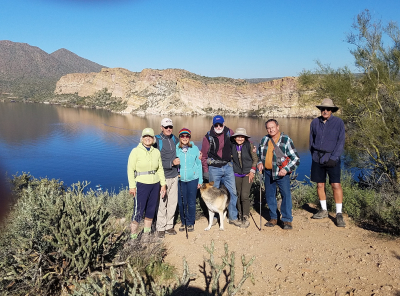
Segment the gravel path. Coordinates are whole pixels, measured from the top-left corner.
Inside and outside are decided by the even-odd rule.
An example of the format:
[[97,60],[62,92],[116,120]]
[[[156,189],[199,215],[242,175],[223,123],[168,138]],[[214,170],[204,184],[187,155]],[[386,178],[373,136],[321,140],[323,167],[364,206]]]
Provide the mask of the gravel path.
[[[204,291],[207,287],[204,271],[204,257],[210,258],[204,249],[204,245],[209,246],[214,239],[216,260],[220,263],[220,256],[223,255],[225,241],[229,246],[229,251],[236,252],[236,283],[240,280],[242,273],[240,257],[243,253],[248,261],[254,255],[256,259],[251,267],[254,277],[254,286],[249,278],[243,286],[241,291],[238,295],[346,295],[387,295],[400,296],[400,239],[378,234],[355,226],[349,218],[345,215],[346,228],[339,228],[335,226],[333,218],[320,220],[311,220],[312,212],[297,209],[294,213],[293,230],[284,230],[277,226],[273,228],[262,227],[260,232],[258,227],[260,219],[258,213],[253,211],[250,228],[244,229],[225,223],[225,231],[219,231],[218,225],[213,226],[210,231],[203,231],[207,224],[207,219],[203,217],[195,223],[195,231],[189,234],[189,240],[183,231],[174,236],[166,236],[165,242],[169,250],[166,261],[174,265],[181,271],[182,267],[182,256],[186,257],[191,272],[196,272],[198,276],[195,280],[191,282],[190,287],[196,287]],[[223,286],[225,277],[221,275],[221,286]],[[205,275],[209,276],[209,269],[207,264]],[[194,291],[191,295],[200,295]],[[262,225],[267,221],[262,218]]]

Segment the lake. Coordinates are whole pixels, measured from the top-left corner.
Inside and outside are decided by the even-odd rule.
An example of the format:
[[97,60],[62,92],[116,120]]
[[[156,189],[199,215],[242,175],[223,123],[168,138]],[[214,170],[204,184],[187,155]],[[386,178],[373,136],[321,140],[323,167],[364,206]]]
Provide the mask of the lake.
[[[156,133],[160,133],[160,121],[165,116],[149,116],[141,117],[128,114],[116,114],[101,110],[66,108],[54,105],[13,103],[0,103],[0,166],[10,176],[17,173],[28,172],[37,178],[44,177],[58,179],[64,182],[68,186],[79,181],[88,181],[94,190],[99,183],[104,189],[117,192],[122,188],[126,188],[128,184],[126,169],[129,153],[139,142],[142,130],[147,127],[153,128]],[[311,158],[308,148],[309,126],[312,119],[277,118],[281,130],[292,138],[301,158],[301,164],[297,171],[299,180],[305,180],[310,173]],[[192,132],[192,139],[197,146],[201,148],[202,139],[212,124],[212,116],[170,116],[173,121],[175,135],[183,127],[189,128]],[[264,123],[268,118],[226,117],[225,121],[226,125],[234,130],[238,127],[243,127],[251,137],[251,141],[257,145],[266,133]]]

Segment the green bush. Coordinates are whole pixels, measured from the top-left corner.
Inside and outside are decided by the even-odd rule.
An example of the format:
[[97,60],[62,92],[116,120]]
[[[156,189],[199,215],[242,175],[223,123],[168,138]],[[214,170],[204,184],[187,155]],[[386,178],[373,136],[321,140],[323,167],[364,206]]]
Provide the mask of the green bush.
[[[348,171],[342,170],[342,176],[341,183],[343,190],[343,212],[347,213],[355,222],[361,225],[367,224],[375,228],[392,233],[400,233],[400,198],[396,187],[385,185],[375,189],[362,187],[360,185]],[[292,190],[292,198],[294,207],[301,208],[304,204],[311,203],[319,205],[319,200],[315,183],[304,182],[300,184]],[[335,211],[335,203],[331,186],[328,179],[326,185],[327,205],[329,211]]]
[[91,271],[103,268],[106,262],[111,262],[117,251],[125,234],[124,232],[117,233],[117,227],[108,219],[110,214],[104,206],[104,200],[92,191],[84,193],[84,185],[79,183],[67,189],[58,180],[36,179],[28,174],[14,177],[12,182],[14,186],[14,193],[16,200],[6,221],[1,230],[0,241],[0,291],[6,295],[24,295],[28,292],[35,294],[49,294],[59,290],[70,278],[82,279]]

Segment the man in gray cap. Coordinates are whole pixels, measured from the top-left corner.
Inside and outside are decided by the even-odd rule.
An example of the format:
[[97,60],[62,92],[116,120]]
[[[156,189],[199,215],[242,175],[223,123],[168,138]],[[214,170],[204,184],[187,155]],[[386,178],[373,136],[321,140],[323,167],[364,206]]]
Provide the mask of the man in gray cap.
[[332,115],[339,109],[330,98],[325,98],[320,105],[315,106],[321,111],[321,115],[312,121],[310,127],[310,132],[309,145],[312,157],[311,176],[311,181],[317,182],[317,191],[321,206],[321,210],[314,214],[312,218],[317,219],[328,218],[325,188],[326,176],[328,174],[336,205],[336,225],[339,227],[345,227],[345,224],[342,213],[343,191],[340,183],[341,171],[341,155],[344,149],[345,137],[345,130],[343,121],[339,118]]
[[160,200],[157,215],[156,227],[158,238],[164,238],[165,234],[174,235],[177,233],[174,229],[173,222],[178,200],[178,167],[180,163],[179,158],[176,157],[176,145],[179,141],[177,137],[173,133],[173,121],[169,118],[164,118],[161,122],[161,133],[155,136],[156,140],[154,147],[160,150],[163,167],[167,186],[167,190],[164,198]]

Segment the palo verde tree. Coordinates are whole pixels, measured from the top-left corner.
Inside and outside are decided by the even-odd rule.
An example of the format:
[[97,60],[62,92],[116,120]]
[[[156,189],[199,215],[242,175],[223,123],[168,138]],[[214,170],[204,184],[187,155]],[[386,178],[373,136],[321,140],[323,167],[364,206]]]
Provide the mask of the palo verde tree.
[[311,97],[319,101],[322,97],[330,97],[342,109],[340,114],[346,125],[346,146],[352,166],[366,169],[369,173],[369,183],[382,184],[382,182],[389,182],[393,184],[400,184],[400,84],[399,80],[400,60],[400,31],[397,23],[391,22],[384,26],[380,20],[374,21],[367,9],[357,16],[352,28],[352,32],[347,35],[347,42],[354,47],[350,51],[354,58],[359,74],[354,74],[346,67],[335,69],[318,63],[318,69],[314,71],[303,71],[299,78],[300,83],[305,89],[313,90]]

